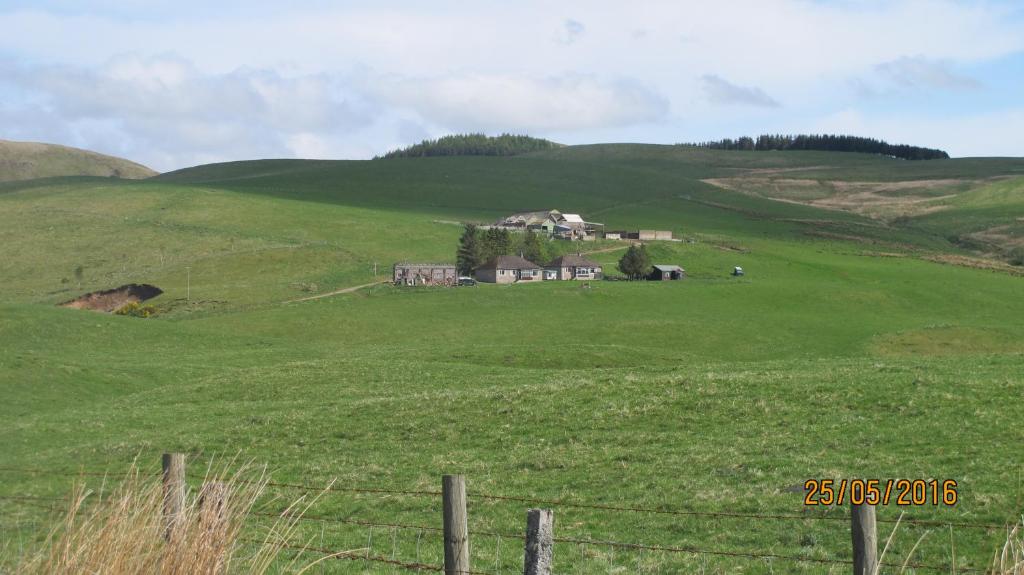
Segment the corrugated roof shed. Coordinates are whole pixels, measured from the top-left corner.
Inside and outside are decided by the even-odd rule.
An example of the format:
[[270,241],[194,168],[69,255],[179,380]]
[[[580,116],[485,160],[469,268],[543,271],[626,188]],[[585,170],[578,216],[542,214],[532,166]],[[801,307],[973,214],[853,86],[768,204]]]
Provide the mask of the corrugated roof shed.
[[659,271],[664,272],[671,272],[675,271],[680,272],[685,271],[680,266],[674,265],[656,265],[652,266]]

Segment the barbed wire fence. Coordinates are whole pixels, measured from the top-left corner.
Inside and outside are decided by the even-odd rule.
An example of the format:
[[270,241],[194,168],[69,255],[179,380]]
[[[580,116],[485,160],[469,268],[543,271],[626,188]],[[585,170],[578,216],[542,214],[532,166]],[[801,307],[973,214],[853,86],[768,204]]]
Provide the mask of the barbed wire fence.
[[[516,571],[529,575],[550,575],[555,548],[575,547],[580,557],[585,558],[587,548],[605,549],[610,573],[616,551],[692,556],[696,558],[719,557],[743,561],[784,562],[860,570],[854,573],[875,573],[876,566],[944,573],[985,573],[985,569],[934,563],[879,561],[876,523],[936,528],[947,527],[987,530],[1008,530],[1011,522],[979,521],[944,521],[902,516],[898,519],[876,518],[873,506],[862,506],[859,511],[870,514],[870,532],[858,535],[856,524],[851,526],[854,553],[851,559],[780,553],[771,551],[726,549],[689,545],[670,545],[555,535],[552,517],[561,510],[588,510],[612,515],[631,514],[770,522],[826,522],[830,524],[850,523],[855,511],[848,514],[800,514],[683,510],[655,507],[599,504],[573,500],[538,498],[467,491],[464,476],[443,476],[443,490],[402,489],[290,483],[267,480],[255,481],[237,477],[228,479],[239,483],[257,483],[267,487],[319,494],[344,494],[374,496],[401,496],[440,501],[443,511],[440,526],[299,512],[293,508],[252,510],[246,519],[252,521],[289,519],[297,522],[356,526],[367,530],[366,544],[356,549],[333,549],[322,545],[324,529],[321,529],[321,545],[295,541],[278,541],[273,544],[284,553],[313,556],[323,560],[356,561],[393,570],[469,575],[494,575]],[[526,504],[527,528],[518,533],[468,529],[467,499],[483,502]],[[185,491],[185,478],[204,481],[208,478],[186,473],[184,456],[164,457],[164,467],[159,473],[166,493]],[[0,503],[58,513],[66,510],[70,497],[0,494]],[[0,474],[43,475],[80,479],[101,478],[106,482],[116,480],[117,474],[102,471],[31,469],[0,467]],[[481,538],[494,539],[493,570],[471,569],[468,541]],[[415,533],[415,557],[398,557],[398,533]],[[390,535],[391,553],[386,555],[374,550],[374,530]],[[511,571],[502,561],[502,541],[507,552],[522,553],[522,564]],[[640,554],[635,572],[657,572],[655,566],[646,571]],[[491,557],[474,557],[477,566],[491,563]],[[443,548],[443,561],[434,562],[424,558],[430,549],[430,559],[440,558],[438,547]],[[440,538],[441,546],[427,546],[423,540]],[[265,543],[256,539],[243,539],[250,544]]]

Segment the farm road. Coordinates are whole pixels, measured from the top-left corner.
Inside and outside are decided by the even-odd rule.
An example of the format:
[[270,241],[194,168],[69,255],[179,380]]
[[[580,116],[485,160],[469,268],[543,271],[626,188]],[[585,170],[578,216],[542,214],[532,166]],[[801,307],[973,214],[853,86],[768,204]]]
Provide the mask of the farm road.
[[389,283],[385,280],[383,281],[377,281],[365,284],[350,287],[322,294],[319,294],[298,299],[288,300],[282,303],[292,303],[319,299],[347,293],[351,293],[365,288],[384,283]]
[[621,246],[612,247],[589,251],[581,252],[581,255],[599,253],[603,253],[621,250],[627,249],[631,245],[636,242],[632,240],[625,240],[626,244]]

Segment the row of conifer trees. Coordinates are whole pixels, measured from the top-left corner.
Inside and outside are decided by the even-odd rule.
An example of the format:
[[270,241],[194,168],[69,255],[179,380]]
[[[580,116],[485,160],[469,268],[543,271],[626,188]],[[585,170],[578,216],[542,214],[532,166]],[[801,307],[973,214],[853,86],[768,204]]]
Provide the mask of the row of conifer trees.
[[478,267],[494,257],[504,255],[520,255],[529,261],[543,265],[548,262],[549,257],[546,243],[541,236],[531,230],[527,230],[523,233],[511,234],[507,229],[493,228],[482,230],[473,224],[466,224],[460,238],[456,256],[457,269],[461,275],[469,275]]
[[771,135],[766,134],[753,138],[746,136],[735,139],[727,139],[679,145],[712,149],[754,151],[793,150],[812,150],[867,153],[885,155],[910,160],[949,159],[948,153],[942,150],[901,144],[893,145],[882,140],[846,135],[783,135],[779,134]]

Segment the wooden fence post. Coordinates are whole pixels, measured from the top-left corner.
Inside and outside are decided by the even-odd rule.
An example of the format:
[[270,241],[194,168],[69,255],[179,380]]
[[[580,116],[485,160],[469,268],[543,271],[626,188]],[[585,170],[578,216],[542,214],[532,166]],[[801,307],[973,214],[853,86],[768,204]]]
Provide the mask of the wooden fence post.
[[186,505],[186,464],[185,455],[181,453],[164,453],[162,458],[163,510],[163,516],[165,528],[165,538],[170,540],[179,522]]
[[524,557],[524,575],[551,575],[553,556],[553,511],[548,509],[530,509],[527,513],[527,520],[526,539]]
[[442,480],[444,552],[444,569],[445,575],[460,575],[470,572],[469,543],[466,502],[465,477],[461,475],[444,475]]
[[851,529],[853,548],[854,575],[875,575],[878,566],[877,549],[878,544],[875,506],[867,504],[851,505]]

